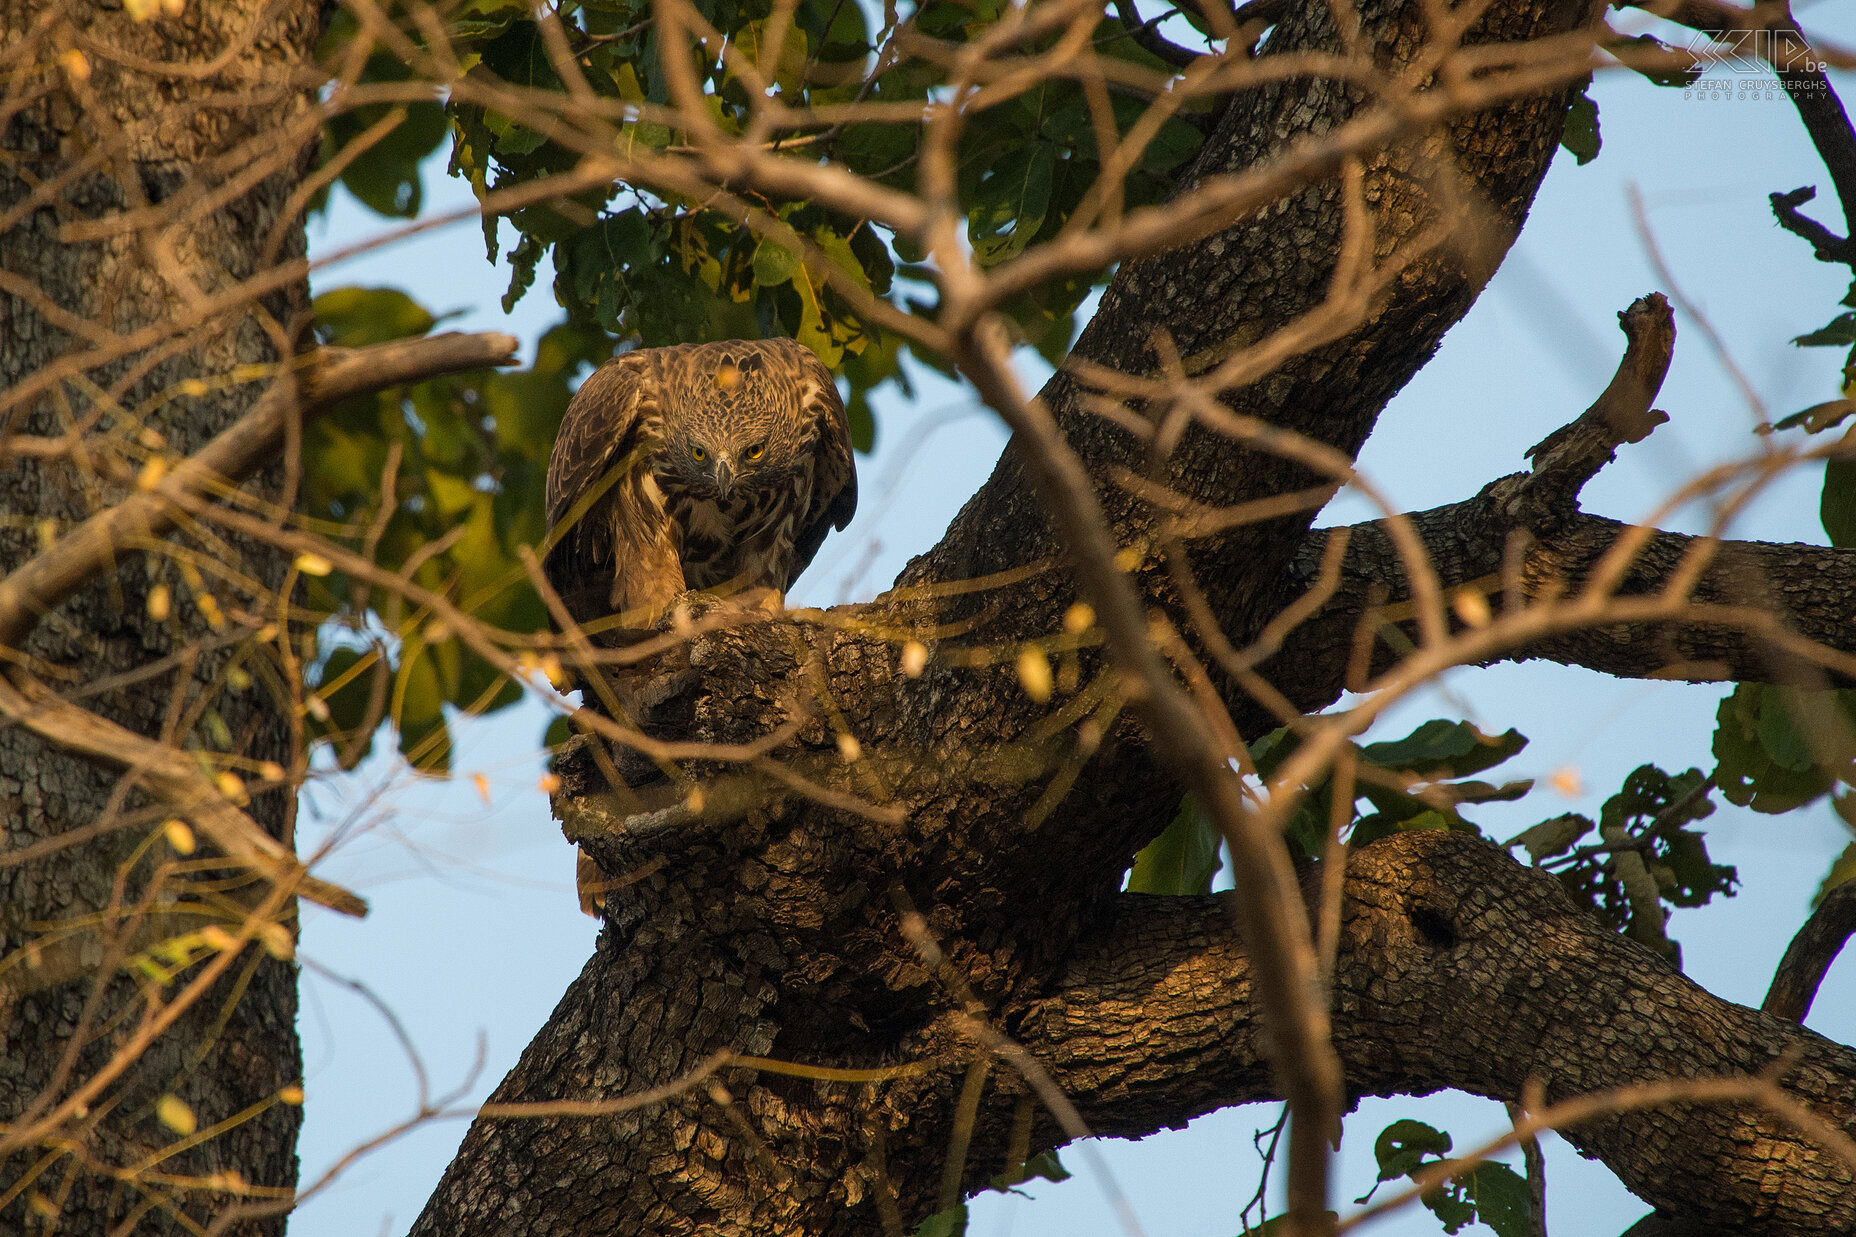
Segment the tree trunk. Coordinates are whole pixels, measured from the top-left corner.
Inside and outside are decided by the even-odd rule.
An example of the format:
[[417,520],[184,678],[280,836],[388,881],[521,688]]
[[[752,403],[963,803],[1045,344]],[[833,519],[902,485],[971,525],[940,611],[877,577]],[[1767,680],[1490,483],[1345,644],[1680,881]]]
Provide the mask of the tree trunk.
[[[140,22],[118,3],[0,4],[0,52],[8,85],[0,116],[6,153],[0,171],[0,567],[9,570],[125,492],[122,479],[152,460],[190,453],[248,408],[293,348],[306,308],[300,202],[291,202],[319,124],[308,67],[318,26],[314,5],[243,0],[158,6]],[[161,810],[124,779],[68,755],[18,725],[0,731],[0,1109],[0,1232],[197,1232],[236,1204],[274,1202],[294,1191],[299,1108],[279,1095],[300,1082],[294,966],[250,945],[151,1045],[135,1051],[132,1039],[216,954],[201,928],[235,931],[266,890],[200,856],[183,864]],[[265,761],[289,768],[293,737],[254,629],[277,620],[286,562],[275,550],[198,531],[163,548],[148,546],[43,619],[14,663],[140,734],[238,758],[229,765],[255,784]],[[287,840],[294,812],[288,789],[253,794],[252,817]],[[7,450],[14,435],[52,438],[82,430],[86,449],[52,458]],[[281,1209],[231,1226],[234,1233],[282,1232]],[[149,949],[191,947],[195,967],[157,978],[175,959]],[[126,1049],[135,1059],[104,1087],[87,1086]],[[279,498],[284,471],[274,467],[249,492]],[[177,1147],[188,1118],[163,1096],[180,1100],[205,1136]],[[278,917],[293,935],[293,902]]]

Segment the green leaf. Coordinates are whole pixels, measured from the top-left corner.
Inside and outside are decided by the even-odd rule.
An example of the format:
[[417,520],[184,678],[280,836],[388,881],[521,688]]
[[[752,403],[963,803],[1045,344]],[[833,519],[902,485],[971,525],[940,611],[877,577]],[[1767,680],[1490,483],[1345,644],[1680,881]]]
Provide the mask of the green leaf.
[[1462,1186],[1453,1181],[1419,1197],[1422,1204],[1438,1218],[1446,1234],[1455,1234],[1476,1219],[1475,1204],[1468,1199]]
[[1209,893],[1213,879],[1221,866],[1220,846],[1222,838],[1188,795],[1175,818],[1163,832],[1137,855],[1130,874],[1128,888],[1130,892],[1175,895]]
[[1069,1179],[1072,1174],[1062,1166],[1056,1150],[1047,1150],[1032,1156],[1016,1169],[998,1175],[991,1179],[989,1188],[995,1191],[1006,1192],[1028,1180],[1039,1179],[1060,1182]]
[[1469,1174],[1456,1178],[1475,1207],[1476,1219],[1495,1231],[1498,1237],[1532,1237],[1532,1192],[1526,1179],[1507,1165],[1493,1161],[1480,1161]]
[[409,640],[403,650],[395,688],[394,719],[398,730],[400,750],[414,769],[423,774],[442,776],[448,774],[451,742],[443,711],[445,696],[434,649]]
[[538,263],[545,252],[545,246],[533,236],[525,234],[515,250],[510,253],[511,278],[509,286],[501,298],[501,304],[505,313],[509,313],[533,284]]
[[771,239],[763,239],[756,249],[753,261],[753,269],[756,282],[765,287],[772,287],[790,282],[804,271],[803,262],[793,252]]
[[1755,732],[1762,747],[1772,762],[1781,768],[1796,772],[1808,772],[1814,765],[1812,748],[1800,730],[1783,695],[1771,693],[1755,724]]
[[312,300],[312,310],[328,344],[345,347],[358,347],[424,334],[439,321],[403,291],[389,288],[340,287],[318,295]]
[[533,21],[517,21],[511,23],[502,34],[484,46],[481,53],[483,66],[503,81],[516,86],[549,91],[561,91],[563,85],[547,54],[538,24]]
[[[1786,732],[1793,725],[1780,689],[1758,684],[1742,684],[1723,700],[1717,712],[1717,724],[1712,747],[1717,763],[1714,779],[1728,801],[1767,814],[1786,812],[1815,800],[1829,788],[1829,778],[1816,769],[1792,770],[1774,760],[1766,741],[1771,738],[1786,753],[1793,749]],[[1769,721],[1767,713],[1777,713],[1781,716]]]
[[1534,864],[1570,851],[1580,838],[1594,828],[1594,822],[1581,814],[1569,813],[1539,823],[1525,830],[1505,844],[1511,848],[1517,845],[1524,846]]
[[1021,253],[1042,224],[1049,202],[1053,175],[1057,160],[1057,148],[1050,142],[1036,141],[1009,149],[981,176],[968,214],[970,243],[981,266],[992,267]]
[[1365,745],[1361,750],[1366,761],[1384,768],[1410,771],[1431,780],[1447,777],[1462,777],[1485,770],[1510,758],[1526,747],[1527,739],[1512,728],[1498,736],[1486,735],[1470,723],[1434,719],[1421,725],[1404,739]]
[[932,1215],[914,1229],[914,1237],[961,1237],[967,1231],[968,1209],[964,1203]]
[[1813,908],[1822,901],[1824,897],[1841,884],[1856,878],[1856,841],[1846,846],[1829,868],[1812,900]]
[[1796,346],[1812,347],[1819,346],[1847,347],[1856,344],[1856,312],[1847,312],[1837,316],[1820,329],[1794,338],[1791,342]]
[[1579,166],[1585,166],[1598,156],[1602,145],[1597,104],[1588,94],[1582,93],[1572,104],[1567,114],[1560,144],[1573,154]]
[[1831,459],[1826,462],[1820,506],[1820,519],[1832,545],[1845,548],[1856,546],[1856,459]]
[[[435,101],[397,105],[405,114],[387,135],[360,152],[343,170],[340,183],[368,208],[386,217],[415,218],[422,205],[421,162],[436,149],[448,129],[443,107]],[[358,108],[330,121],[331,147],[341,149],[389,112],[383,107]]]
[[1809,433],[1815,434],[1837,426],[1856,412],[1856,399],[1838,399],[1817,404],[1782,418],[1773,424],[1772,429],[1779,430],[1802,427]]
[[1450,1135],[1425,1123],[1411,1119],[1400,1119],[1386,1126],[1375,1140],[1374,1155],[1379,1168],[1378,1181],[1386,1182],[1416,1173],[1427,1161],[1427,1157],[1442,1157],[1451,1150],[1453,1143]]

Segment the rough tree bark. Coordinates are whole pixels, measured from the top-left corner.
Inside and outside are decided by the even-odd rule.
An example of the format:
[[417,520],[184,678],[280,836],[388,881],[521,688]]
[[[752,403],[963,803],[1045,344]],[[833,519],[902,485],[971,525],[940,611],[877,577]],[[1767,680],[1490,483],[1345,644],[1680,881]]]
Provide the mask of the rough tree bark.
[[[11,456],[5,438],[110,427],[151,454],[190,453],[246,410],[267,384],[238,371],[287,357],[306,308],[300,203],[289,203],[320,121],[303,73],[319,28],[314,6],[245,0],[171,6],[137,22],[119,3],[0,4],[0,59],[7,85],[0,106],[0,405],[0,569],[11,570],[67,528],[121,497],[122,489],[83,464]],[[251,881],[189,886],[170,872],[156,915],[132,915],[156,868],[177,857],[157,837],[164,817],[115,772],[87,764],[15,725],[0,730],[0,851],[34,850],[34,858],[0,864],[0,1123],[0,1231],[196,1232],[253,1188],[287,1195],[295,1186],[299,1109],[276,1098],[300,1079],[294,967],[254,949],[98,1098],[35,1138],[26,1131],[110,1058],[160,993],[123,963],[151,940],[238,918]],[[190,586],[166,554],[137,555],[41,621],[19,660],[58,686],[88,685],[84,704],[146,736],[236,752],[289,767],[292,735],[265,690],[229,691],[224,677],[241,637],[267,618],[241,615],[210,574]],[[284,578],[284,556],[250,542],[210,539],[192,545],[276,590]],[[159,1096],[179,1096],[203,1127],[244,1114],[242,1121],[198,1147],[163,1158],[177,1136],[153,1114]],[[251,814],[284,839],[294,814],[286,790],[254,796]],[[159,583],[175,598],[167,622],[148,618],[148,594]],[[255,303],[234,289],[261,273],[278,276]],[[281,1232],[277,1218],[234,1226],[240,1233]],[[278,495],[282,469],[258,484]]]
[[[977,1065],[975,1018],[1026,1043],[1100,1131],[1137,1135],[1270,1092],[1240,946],[1212,902],[1135,899],[1116,892],[1130,856],[1168,822],[1178,798],[1119,714],[1114,678],[1088,648],[1057,641],[1060,691],[1048,708],[1031,703],[1010,671],[1020,641],[1055,638],[1076,592],[1011,447],[936,549],[875,604],[704,633],[657,665],[650,729],[664,737],[740,744],[803,717],[797,738],[749,766],[689,763],[667,780],[649,762],[615,754],[631,785],[612,789],[586,759],[569,763],[555,806],[566,830],[619,879],[598,950],[492,1102],[607,1102],[671,1086],[672,1097],[601,1115],[500,1113],[479,1118],[414,1230],[418,1235],[612,1231],[828,1234],[906,1229],[945,1202],[950,1146],[967,1150],[953,1177],[966,1189],[1063,1136],[1041,1112],[1024,1124],[1026,1085],[1003,1060]],[[1636,946],[1594,928],[1550,886],[1490,847],[1429,833],[1390,839],[1352,858],[1334,1027],[1352,1095],[1460,1088],[1512,1099],[1536,1076],[1554,1097],[1647,1078],[1764,1068],[1787,1045],[1802,1046],[1793,1091],[1847,1129],[1856,1055],[1786,1023],[1713,999]],[[1224,397],[1229,406],[1354,453],[1381,409],[1470,305],[1522,222],[1558,138],[1568,95],[1560,90],[1477,113],[1428,138],[1362,160],[1376,262],[1401,268],[1367,322]],[[1075,357],[1137,376],[1157,369],[1156,326],[1194,373],[1321,302],[1343,233],[1340,178],[1311,185],[1228,230],[1120,271]],[[1852,1218],[1851,1169],[1759,1111],[1621,1115],[1573,1132],[1649,1201],[1747,1232],[1820,1232]],[[1195,542],[1191,572],[1231,643],[1242,647],[1313,583],[1323,546],[1303,512]],[[1491,495],[1421,519],[1447,586],[1498,574],[1513,531],[1535,537],[1521,581],[1576,580],[1618,529],[1577,513],[1568,492],[1547,520]],[[1360,614],[1404,597],[1402,573],[1377,530],[1360,530],[1332,605],[1259,670],[1300,709],[1337,698]],[[1138,575],[1151,602],[1179,615],[1174,578],[1151,550],[1158,515],[1113,481],[1117,466],[1145,472],[1145,446],[1085,409],[1086,385],[1067,368],[1041,394],[1088,465],[1119,540],[1147,553]],[[1571,635],[1515,652],[1644,676],[1682,662],[1694,678],[1768,675],[1760,642],[1732,631],[1674,625]],[[1300,80],[1235,97],[1193,175],[1241,168],[1344,121],[1362,101],[1343,86]],[[1704,579],[1704,593],[1737,600],[1754,565],[1779,580],[1805,632],[1851,650],[1847,605],[1829,601],[1852,556],[1800,547],[1739,547]],[[1167,462],[1167,484],[1215,508],[1315,484],[1301,467],[1195,429]],[[1496,0],[1472,35],[1478,41],[1537,39],[1577,29],[1593,15],[1581,2]],[[1423,4],[1365,3],[1365,29],[1389,71],[1410,63],[1423,33]],[[927,1065],[874,1082],[707,1065],[721,1051],[846,1070]],[[1313,2],[1284,16],[1269,50],[1334,45],[1327,6]],[[948,960],[931,971],[901,931],[907,907],[919,910]],[[1252,736],[1277,723],[1262,703],[1226,683],[1232,716]],[[1650,589],[1681,547],[1662,541],[1626,587]],[[1415,237],[1454,211],[1464,222],[1449,244],[1414,253]],[[906,639],[934,648],[919,678],[898,668]],[[956,1117],[963,1092],[979,1100],[969,1129]]]

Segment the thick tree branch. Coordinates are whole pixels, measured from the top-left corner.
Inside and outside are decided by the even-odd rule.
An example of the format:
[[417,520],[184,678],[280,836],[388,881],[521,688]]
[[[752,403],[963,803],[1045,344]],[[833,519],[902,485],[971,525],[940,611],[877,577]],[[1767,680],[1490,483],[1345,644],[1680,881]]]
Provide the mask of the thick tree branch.
[[1761,1010],[1792,1022],[1804,1022],[1823,978],[1851,935],[1856,932],[1856,883],[1844,882],[1828,892],[1793,939],[1778,967]]
[[[1648,951],[1574,907],[1550,876],[1521,867],[1490,845],[1450,832],[1414,832],[1395,836],[1351,855],[1334,1001],[1334,1032],[1353,1096],[1422,1093],[1445,1086],[1512,1101],[1535,1081],[1551,1102],[1649,1081],[1760,1074],[1785,1052],[1800,1054],[1783,1081],[1786,1091],[1838,1130],[1856,1131],[1856,1109],[1846,1080],[1856,1073],[1856,1052],[1768,1015],[1713,997]],[[1023,1042],[1046,1063],[1098,1133],[1133,1137],[1168,1128],[1229,1103],[1273,1097],[1260,1055],[1249,962],[1213,900],[1129,897],[1054,992],[1023,1018]],[[1842,1232],[1856,1222],[1856,1169],[1780,1115],[1743,1104],[1680,1104],[1681,1138],[1668,1137],[1671,1112],[1641,1111],[1596,1119],[1562,1132],[1584,1152],[1598,1155],[1638,1196],[1695,1220],[1749,1234]]]
[[[1845,600],[1856,585],[1856,551],[1804,544],[1717,542],[1682,534],[1651,532],[1645,536],[1615,590],[1620,597],[1662,596],[1673,581],[1684,580],[1700,549],[1713,551],[1686,595],[1692,604],[1676,617],[1627,618],[1568,631],[1506,650],[1493,660],[1543,659],[1629,678],[1822,684],[1799,672],[1821,646],[1820,670],[1839,683],[1851,681],[1849,655],[1856,655],[1856,619]],[[1614,520],[1573,512],[1536,531],[1515,518],[1503,496],[1529,476],[1518,473],[1469,500],[1409,516],[1445,589],[1481,592],[1499,609],[1575,592],[1588,582],[1621,538],[1643,532]],[[1407,635],[1376,642],[1372,670],[1392,664],[1410,647],[1413,605],[1405,571],[1382,527],[1374,522],[1350,527],[1337,587],[1315,617],[1290,633],[1262,672],[1304,709],[1323,708],[1347,688],[1346,671],[1331,650],[1350,646],[1360,622],[1399,624]],[[1313,587],[1334,530],[1319,530],[1306,537],[1294,566],[1295,594]]]

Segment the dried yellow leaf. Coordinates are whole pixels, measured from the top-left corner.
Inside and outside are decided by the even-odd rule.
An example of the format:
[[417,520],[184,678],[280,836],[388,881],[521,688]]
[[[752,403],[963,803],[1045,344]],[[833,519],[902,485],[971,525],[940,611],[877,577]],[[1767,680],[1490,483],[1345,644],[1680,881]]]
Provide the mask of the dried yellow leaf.
[[246,789],[243,780],[230,770],[223,770],[215,775],[215,783],[220,792],[228,798],[241,803],[246,800]]
[[839,733],[836,737],[837,746],[843,759],[847,762],[853,762],[860,758],[862,752],[861,745],[855,737],[848,733]]
[[1085,603],[1079,602],[1070,606],[1064,615],[1063,626],[1066,632],[1078,636],[1095,625],[1096,616],[1092,607]]
[[1051,698],[1053,687],[1052,670],[1048,659],[1042,651],[1034,647],[1027,646],[1020,653],[1016,661],[1016,668],[1019,680],[1025,692],[1034,702],[1043,703]]
[[169,818],[162,826],[164,836],[168,844],[174,851],[183,856],[192,854],[196,847],[195,835],[188,823],[176,818]]
[[293,1106],[300,1106],[305,1101],[305,1093],[301,1085],[292,1085],[284,1086],[278,1093],[279,1102]]
[[1452,597],[1452,607],[1457,615],[1467,626],[1478,629],[1488,626],[1492,618],[1492,613],[1487,597],[1479,590],[1471,588],[1458,590]]
[[326,723],[331,717],[329,708],[325,700],[318,695],[310,695],[305,702],[305,710],[310,717],[316,721]]
[[479,772],[471,774],[471,779],[474,786],[485,806],[489,806],[492,800],[490,780],[484,773]]
[[1564,766],[1549,775],[1548,783],[1561,794],[1569,798],[1576,798],[1583,794],[1583,785],[1578,769],[1573,766]]
[[929,650],[922,642],[911,640],[903,645],[900,658],[900,670],[908,678],[918,678],[923,672],[927,662]]
[[167,585],[159,583],[151,587],[147,595],[145,606],[148,617],[154,622],[164,622],[171,612],[172,597]]
[[200,930],[199,936],[203,942],[213,949],[223,952],[236,950],[239,946],[237,940],[228,932],[217,925],[208,925]]
[[281,961],[287,961],[294,957],[295,940],[288,928],[280,923],[271,922],[264,925],[259,929],[258,936],[263,947],[270,956]]
[[160,1123],[177,1134],[184,1136],[191,1135],[197,1128],[197,1120],[191,1108],[182,1100],[171,1094],[164,1094],[156,1101],[155,1114]]
[[169,470],[165,457],[155,456],[146,461],[138,476],[137,485],[140,490],[147,491],[153,490],[161,481]]
[[561,779],[551,772],[542,774],[538,781],[538,788],[542,793],[551,795],[561,788]]
[[57,58],[57,62],[68,78],[79,83],[87,81],[91,75],[91,66],[82,52],[76,49],[70,49],[61,53]]
[[293,562],[295,569],[305,575],[320,577],[329,575],[333,569],[333,564],[325,557],[312,552],[304,552],[296,557]]

